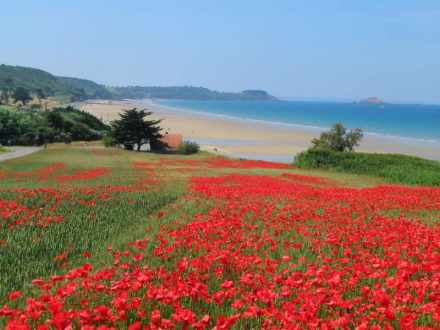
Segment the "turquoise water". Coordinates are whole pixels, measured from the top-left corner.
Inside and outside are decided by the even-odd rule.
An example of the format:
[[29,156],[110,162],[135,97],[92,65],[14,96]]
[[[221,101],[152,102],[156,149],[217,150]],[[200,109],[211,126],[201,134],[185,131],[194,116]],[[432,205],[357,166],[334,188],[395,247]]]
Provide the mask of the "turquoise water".
[[172,100],[160,100],[160,104],[178,109],[194,111],[237,118],[264,121],[284,125],[298,125],[311,129],[325,129],[337,122],[343,123],[346,127],[363,129],[366,133],[392,136],[398,139],[412,140],[424,143],[440,143],[440,106],[430,105],[406,105],[394,104],[376,105],[353,103],[318,102],[280,101],[206,101]]

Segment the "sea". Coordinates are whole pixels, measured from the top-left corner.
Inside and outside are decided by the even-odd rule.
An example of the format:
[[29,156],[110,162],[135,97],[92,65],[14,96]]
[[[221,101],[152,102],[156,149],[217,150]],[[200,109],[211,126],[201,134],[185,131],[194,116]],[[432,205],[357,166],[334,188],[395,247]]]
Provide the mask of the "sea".
[[434,147],[438,146],[440,151],[440,105],[394,104],[370,104],[351,102],[323,102],[278,100],[274,101],[227,101],[171,100],[159,100],[159,104],[181,110],[226,117],[236,119],[262,122],[285,126],[294,126],[312,130],[324,130],[339,122],[348,128],[361,128],[365,134],[377,135],[398,140],[404,143]]

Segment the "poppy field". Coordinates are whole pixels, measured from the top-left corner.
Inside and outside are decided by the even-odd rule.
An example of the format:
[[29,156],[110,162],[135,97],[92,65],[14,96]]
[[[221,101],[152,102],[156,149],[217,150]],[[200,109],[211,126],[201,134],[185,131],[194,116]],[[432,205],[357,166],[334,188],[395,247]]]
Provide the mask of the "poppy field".
[[440,329],[440,188],[383,184],[374,179],[301,170],[285,164],[227,159],[210,155],[184,156],[151,155],[110,149],[72,146],[60,148],[54,147],[31,156],[0,164],[0,327],[8,329],[268,329]]

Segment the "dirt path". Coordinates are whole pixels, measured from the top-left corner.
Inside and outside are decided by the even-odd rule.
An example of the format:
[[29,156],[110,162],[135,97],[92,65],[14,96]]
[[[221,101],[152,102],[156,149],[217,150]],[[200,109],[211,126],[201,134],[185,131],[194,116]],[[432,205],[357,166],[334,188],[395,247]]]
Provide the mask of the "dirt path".
[[0,162],[6,160],[25,156],[33,153],[38,151],[42,149],[41,147],[9,147],[7,148],[11,151],[3,153],[0,153]]

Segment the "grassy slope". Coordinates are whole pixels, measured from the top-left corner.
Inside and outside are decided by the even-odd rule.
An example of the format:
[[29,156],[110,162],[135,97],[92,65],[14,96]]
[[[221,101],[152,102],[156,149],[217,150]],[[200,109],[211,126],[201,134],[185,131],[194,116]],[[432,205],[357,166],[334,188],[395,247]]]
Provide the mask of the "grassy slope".
[[[139,178],[139,173],[133,172],[132,163],[138,161],[157,162],[159,158],[172,160],[179,159],[193,160],[205,158],[209,155],[203,153],[195,156],[160,156],[115,150],[93,149],[89,143],[85,149],[77,143],[69,147],[64,145],[54,146],[27,157],[0,163],[0,173],[10,173],[1,180],[0,199],[11,200],[20,200],[21,193],[13,192],[17,188],[55,188],[71,192],[71,196],[66,198],[58,205],[56,214],[64,217],[62,225],[52,225],[47,228],[17,227],[11,231],[3,227],[0,231],[0,241],[5,244],[0,250],[0,267],[2,274],[0,281],[0,298],[11,290],[22,289],[34,278],[62,272],[65,265],[56,257],[67,252],[70,266],[84,261],[82,254],[87,251],[92,252],[92,263],[101,265],[110,261],[111,257],[106,251],[107,245],[122,249],[128,242],[145,237],[145,223],[151,223],[146,237],[152,237],[158,229],[154,221],[149,221],[159,209],[171,209],[170,220],[182,214],[188,215],[199,211],[203,206],[194,207],[184,199],[185,184],[188,173],[164,169],[158,170],[162,183],[160,190],[144,187],[142,191],[117,193],[117,199],[110,203],[99,200],[100,189],[92,191],[90,196],[84,198],[82,192],[74,192],[74,188],[86,186],[93,187],[105,185],[134,185]],[[78,170],[86,170],[97,166],[111,169],[111,175],[83,182],[67,183],[61,187],[56,180],[40,180],[37,175],[29,175],[54,163],[62,163],[67,166],[59,171],[63,174],[71,174]],[[288,172],[325,176],[349,185],[365,186],[377,183],[376,179],[359,176],[292,169]],[[283,173],[287,170],[263,170],[213,169],[208,172],[204,170],[189,173],[192,175],[214,175],[230,172],[270,175]],[[47,203],[46,194],[41,194],[25,200],[23,204],[34,208],[39,205],[48,216],[54,214],[49,210],[52,203]],[[87,201],[96,200],[96,205],[92,208],[78,203],[79,198]]]
[[[113,259],[106,247],[111,246],[118,251],[126,251],[128,243],[140,239],[148,239],[147,259],[150,266],[173,267],[172,262],[158,258],[152,252],[157,243],[157,236],[165,226],[169,231],[177,224],[193,221],[194,215],[206,213],[211,207],[208,200],[194,199],[186,193],[188,178],[192,176],[213,176],[228,173],[279,175],[287,172],[325,177],[345,186],[365,187],[383,183],[382,179],[365,176],[319,170],[279,169],[206,168],[176,165],[172,162],[204,160],[211,155],[204,153],[192,156],[155,155],[118,150],[98,148],[96,144],[74,143],[70,146],[54,145],[31,156],[0,163],[0,200],[17,200],[30,207],[38,206],[49,215],[52,201],[48,203],[44,192],[28,199],[13,191],[18,188],[32,189],[37,188],[52,189],[65,193],[57,204],[56,214],[64,217],[60,225],[54,224],[46,228],[31,226],[17,227],[12,230],[0,226],[0,306],[5,300],[5,294],[13,290],[23,290],[27,296],[33,290],[30,284],[31,279],[65,273],[66,270],[89,261],[95,268],[111,265]],[[60,182],[53,179],[58,175],[69,175],[99,166],[112,170],[109,174],[92,180]],[[107,191],[101,187],[108,185],[141,188],[133,191],[114,193],[109,201],[101,196]],[[66,166],[42,180],[39,170],[55,163],[62,163]],[[298,257],[302,255],[308,258],[314,257],[305,250],[294,250]],[[211,315],[223,314],[222,306],[210,311]],[[84,252],[91,252],[91,257],[86,259]],[[255,323],[252,328],[259,328],[262,324]],[[142,162],[137,170],[134,166],[137,162]],[[397,209],[394,214],[397,218],[400,213]],[[93,206],[84,203],[95,201]]]
[[296,160],[296,165],[303,168],[314,169],[325,169],[337,172],[365,175],[380,177],[388,182],[415,185],[419,185],[440,186],[440,162],[399,154],[350,153],[342,153],[319,150],[310,150],[299,155]]
[[107,88],[92,81],[78,78],[60,77],[55,76],[45,71],[37,69],[18,66],[0,65],[0,89],[11,86],[6,86],[6,79],[11,78],[13,81],[13,87],[23,87],[31,91],[34,91],[40,88],[46,95],[54,95],[61,98],[65,97],[68,98],[74,95],[79,96],[84,92],[83,98],[112,98],[112,95]]
[[4,87],[11,87],[6,85],[6,79],[9,78],[13,79],[13,87],[23,87],[33,91],[37,89],[41,89],[46,92],[50,92],[56,94],[67,94],[69,91],[67,87],[59,82],[56,77],[47,72],[38,69],[16,66],[0,65],[0,89]]

